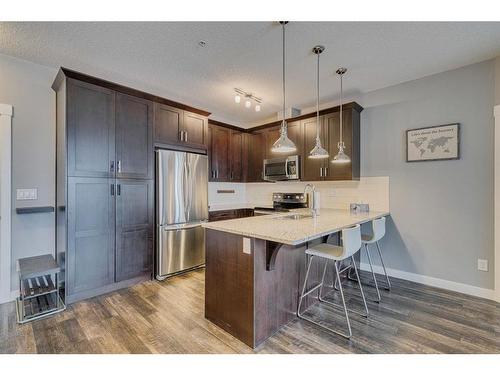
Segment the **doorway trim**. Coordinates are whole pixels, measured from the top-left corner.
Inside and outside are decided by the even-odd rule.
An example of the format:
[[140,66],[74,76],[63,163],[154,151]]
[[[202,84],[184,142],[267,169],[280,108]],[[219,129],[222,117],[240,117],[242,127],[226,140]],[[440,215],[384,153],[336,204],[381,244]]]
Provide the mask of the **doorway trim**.
[[494,297],[497,302],[500,302],[500,105],[496,105],[494,108],[494,115],[495,121],[494,134]]
[[0,103],[0,303],[11,301],[11,209],[12,203],[11,199],[12,187],[11,179],[12,145],[12,122],[13,106]]

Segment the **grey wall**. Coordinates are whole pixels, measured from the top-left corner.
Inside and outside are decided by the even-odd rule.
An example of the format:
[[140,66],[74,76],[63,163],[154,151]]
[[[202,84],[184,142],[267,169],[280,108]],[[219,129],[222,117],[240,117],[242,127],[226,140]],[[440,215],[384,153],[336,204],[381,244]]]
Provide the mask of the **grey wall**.
[[[20,257],[35,255],[54,252],[54,215],[45,213],[26,215],[18,215],[14,212],[16,207],[35,205],[54,205],[55,122],[55,94],[50,87],[57,71],[49,68],[0,54],[0,102],[13,105],[14,110],[12,130],[13,137],[12,150],[12,209],[12,279],[11,290],[18,289],[15,262]],[[17,188],[38,188],[38,201],[16,201],[15,192]]]
[[[400,270],[486,288],[493,288],[494,272],[493,220],[494,216],[493,193],[494,120],[493,113],[495,84],[494,80],[495,60],[473,65],[365,94],[360,100],[365,109],[362,113],[362,158],[361,171],[363,176],[390,176],[390,206],[392,219],[389,223],[387,235],[382,243],[389,267]],[[455,122],[461,123],[461,160],[412,163],[405,163],[405,130]],[[489,272],[477,271],[477,258],[489,259]]]

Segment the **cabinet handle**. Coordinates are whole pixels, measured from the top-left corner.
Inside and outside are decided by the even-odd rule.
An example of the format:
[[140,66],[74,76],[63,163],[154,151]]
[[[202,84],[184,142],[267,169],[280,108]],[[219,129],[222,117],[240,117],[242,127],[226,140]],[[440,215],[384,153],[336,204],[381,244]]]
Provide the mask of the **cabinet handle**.
[[328,167],[325,167],[324,172],[324,177],[327,177],[328,175]]
[[117,195],[120,196],[121,194],[121,184],[117,184]]
[[121,168],[122,170],[121,165],[121,160],[118,160],[117,163],[117,172],[120,173],[121,173]]
[[114,161],[111,161],[110,164],[110,172],[114,172]]
[[323,177],[323,167],[320,167],[320,177]]
[[181,131],[183,130],[179,131],[179,138],[182,143],[183,139],[183,131]]
[[114,184],[111,184],[110,188],[111,192],[111,196],[114,196],[115,194],[115,188]]
[[232,181],[233,177],[233,171],[231,171],[230,174],[230,178]]
[[187,142],[188,142],[188,132],[186,131],[184,131],[184,141]]

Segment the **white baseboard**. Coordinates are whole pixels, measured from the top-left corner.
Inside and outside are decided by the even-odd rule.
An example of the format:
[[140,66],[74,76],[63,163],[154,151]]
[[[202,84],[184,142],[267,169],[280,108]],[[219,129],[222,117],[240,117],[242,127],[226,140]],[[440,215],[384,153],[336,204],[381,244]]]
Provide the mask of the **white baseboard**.
[[6,298],[4,298],[0,299],[0,304],[1,304],[13,301],[19,296],[19,291],[11,291],[9,296]]
[[[452,291],[466,294],[499,302],[498,297],[493,289],[483,288],[461,283],[446,280],[428,276],[408,272],[387,268],[388,275],[397,278],[422,284]],[[383,274],[383,270],[382,266],[375,265],[373,266],[375,274]],[[361,263],[360,267],[362,270],[370,272],[370,268],[368,263]]]

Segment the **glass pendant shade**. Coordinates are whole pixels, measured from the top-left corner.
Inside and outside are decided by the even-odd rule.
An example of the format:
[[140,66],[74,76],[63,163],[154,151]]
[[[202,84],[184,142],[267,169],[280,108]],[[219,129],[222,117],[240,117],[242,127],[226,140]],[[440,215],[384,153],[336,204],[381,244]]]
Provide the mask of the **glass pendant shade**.
[[345,146],[343,142],[339,142],[338,145],[338,151],[337,155],[335,155],[332,161],[332,163],[336,163],[340,164],[345,163],[349,163],[351,160],[349,156],[344,152]]
[[272,152],[279,153],[287,153],[296,151],[297,149],[294,143],[288,138],[287,131],[286,123],[283,119],[283,121],[280,132],[280,136],[274,143],[271,149]]
[[310,152],[309,154],[309,158],[314,159],[324,159],[329,157],[327,150],[323,148],[321,144],[321,140],[318,138],[316,138],[316,143],[314,147]]

